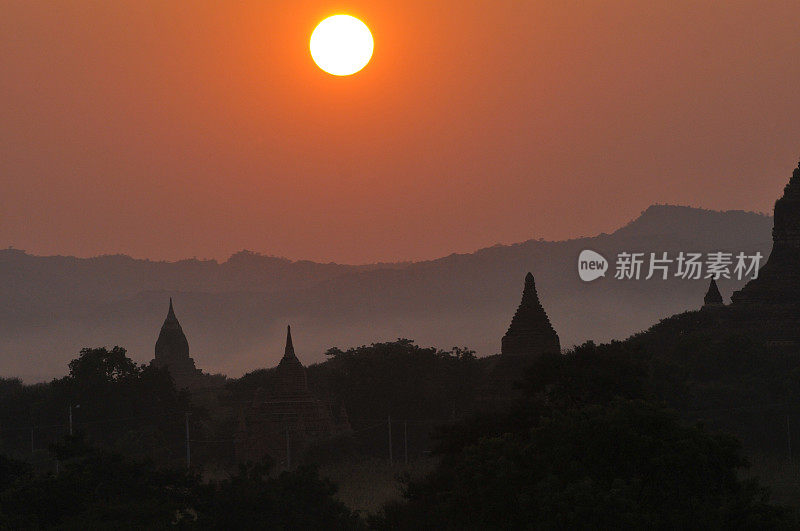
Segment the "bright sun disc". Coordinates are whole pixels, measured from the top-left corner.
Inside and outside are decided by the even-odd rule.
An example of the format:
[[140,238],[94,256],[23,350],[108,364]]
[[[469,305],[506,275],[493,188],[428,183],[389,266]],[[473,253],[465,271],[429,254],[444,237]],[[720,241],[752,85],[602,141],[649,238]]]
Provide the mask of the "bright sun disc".
[[310,52],[315,63],[324,71],[337,76],[344,76],[351,75],[359,71],[368,64],[372,56],[374,43],[371,32],[366,25],[357,18],[347,15],[334,15],[320,22],[313,32],[310,39]]

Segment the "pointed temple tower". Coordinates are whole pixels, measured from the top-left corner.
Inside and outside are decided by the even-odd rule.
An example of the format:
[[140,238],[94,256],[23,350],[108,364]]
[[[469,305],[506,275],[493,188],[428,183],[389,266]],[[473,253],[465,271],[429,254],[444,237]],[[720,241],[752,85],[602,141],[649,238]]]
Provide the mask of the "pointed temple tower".
[[758,276],[732,295],[732,307],[737,327],[742,327],[760,335],[765,335],[768,343],[775,345],[795,346],[800,344],[800,163],[793,173],[789,183],[785,186],[783,196],[776,201],[774,209],[773,247],[767,262],[758,272]]
[[724,306],[723,299],[717,285],[716,281],[712,278],[710,282],[709,287],[705,296],[704,297],[704,302],[703,309],[713,308],[720,307]]
[[302,395],[309,392],[305,367],[304,367],[295,354],[291,334],[291,327],[287,325],[287,336],[284,355],[275,370],[275,393],[279,395]]
[[783,196],[776,201],[774,209],[773,247],[767,263],[760,269],[758,278],[751,281],[741,290],[732,295],[733,304],[740,306],[757,305],[776,305],[797,306],[800,302],[800,163],[785,188]]
[[254,394],[252,404],[241,413],[235,444],[236,455],[238,461],[258,460],[267,454],[288,469],[298,461],[301,453],[311,442],[327,440],[351,430],[343,404],[334,409],[331,404],[317,399],[308,387],[306,370],[295,354],[290,327],[287,327],[286,343],[283,356],[273,373],[272,385],[270,389],[259,388]]
[[194,360],[189,355],[189,345],[181,326],[174,312],[172,298],[170,298],[168,314],[161,328],[155,347],[155,356],[152,363],[158,367],[167,369],[175,382],[177,388],[195,387],[202,376],[201,371],[196,368]]
[[529,272],[525,278],[525,283],[521,302],[501,343],[501,354],[506,355],[527,355],[560,354],[560,341],[548,318],[539,300],[533,275]]

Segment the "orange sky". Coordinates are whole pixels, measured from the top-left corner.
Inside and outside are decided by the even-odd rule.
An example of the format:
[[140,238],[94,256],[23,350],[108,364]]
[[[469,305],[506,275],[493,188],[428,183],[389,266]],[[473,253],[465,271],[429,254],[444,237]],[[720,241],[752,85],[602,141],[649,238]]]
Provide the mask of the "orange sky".
[[[5,0],[0,18],[0,247],[11,245],[39,254],[91,255],[120,252],[150,258],[212,257],[222,259],[243,248],[286,257],[353,263],[429,258],[494,244],[541,237],[555,239],[610,231],[655,202],[768,211],[800,157],[800,10],[796,1],[509,1],[429,0],[328,2],[313,0],[178,1],[144,0]],[[320,19],[340,11],[359,16],[376,38],[373,61],[355,77],[337,78],[320,72],[308,55],[307,38]]]

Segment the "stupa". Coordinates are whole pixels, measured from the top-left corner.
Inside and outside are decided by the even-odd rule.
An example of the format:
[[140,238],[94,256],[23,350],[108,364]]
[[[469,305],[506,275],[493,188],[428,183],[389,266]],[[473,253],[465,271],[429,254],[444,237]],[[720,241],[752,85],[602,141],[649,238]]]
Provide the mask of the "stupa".
[[528,272],[526,276],[521,302],[501,343],[501,354],[506,355],[527,355],[560,354],[560,341],[545,311],[540,303],[532,273]]
[[152,362],[155,366],[167,369],[172,377],[177,388],[187,388],[200,387],[204,385],[204,374],[196,368],[194,360],[190,357],[188,341],[174,312],[172,298],[170,298],[168,313],[160,331],[155,347],[155,355]]
[[715,308],[724,306],[723,299],[717,285],[716,280],[712,278],[710,281],[709,287],[704,297],[704,302],[703,309]]
[[287,469],[299,461],[300,454],[312,443],[326,441],[350,431],[350,425],[343,404],[334,409],[330,403],[319,400],[308,388],[306,370],[295,354],[290,327],[288,327],[284,354],[274,371],[271,389],[260,388],[254,393],[251,405],[241,412],[235,446],[237,461],[255,461],[268,456]]

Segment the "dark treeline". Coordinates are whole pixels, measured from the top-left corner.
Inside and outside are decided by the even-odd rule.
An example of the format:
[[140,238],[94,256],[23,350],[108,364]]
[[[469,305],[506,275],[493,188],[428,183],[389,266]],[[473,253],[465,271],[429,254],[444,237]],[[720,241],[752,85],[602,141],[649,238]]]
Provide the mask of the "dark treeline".
[[735,438],[681,423],[677,416],[645,401],[619,400],[581,406],[554,406],[532,397],[530,402],[487,416],[473,417],[441,434],[440,462],[435,471],[423,478],[406,480],[404,502],[391,503],[370,520],[375,529],[791,529],[797,524],[792,510],[768,502],[769,493],[754,480],[741,480],[739,473],[748,465]]
[[[6,454],[37,462],[44,468],[56,466],[46,448],[69,432],[70,408],[74,433],[83,433],[91,443],[128,455],[150,458],[162,463],[184,463],[186,442],[185,423],[188,414],[193,464],[234,467],[234,439],[239,412],[251,404],[258,389],[271,390],[274,369],[261,369],[229,382],[223,387],[178,392],[167,372],[150,365],[136,365],[121,347],[84,349],[69,365],[69,375],[46,384],[24,385],[17,379],[0,379],[0,444]],[[391,416],[396,449],[404,448],[407,440],[409,455],[417,457],[431,448],[429,436],[434,426],[460,417],[472,409],[482,381],[482,366],[471,350],[456,348],[449,351],[421,347],[405,339],[346,350],[334,349],[327,351],[328,361],[308,367],[309,384],[315,394],[334,407],[344,406],[354,432],[343,440],[321,441],[306,450],[310,460],[318,462],[358,455],[386,456],[387,450],[387,426]]]
[[32,460],[43,467],[52,465],[47,448],[70,431],[70,416],[74,432],[84,432],[93,443],[135,456],[146,456],[166,463],[180,453],[183,437],[182,423],[186,413],[192,413],[193,422],[206,415],[203,411],[193,406],[186,392],[177,391],[168,372],[151,366],[139,365],[128,358],[123,347],[82,349],[77,358],[69,362],[69,375],[44,384],[24,385],[17,379],[0,379],[0,443],[7,454],[18,457],[32,456]]
[[[516,400],[486,404],[455,424],[441,427],[435,437],[439,466],[424,478],[405,478],[405,501],[390,504],[370,520],[373,527],[384,529],[690,529],[795,529],[798,523],[795,511],[769,502],[770,491],[754,479],[743,479],[750,463],[745,454],[786,452],[786,417],[797,414],[799,356],[796,352],[766,352],[763,343],[741,337],[734,331],[715,330],[711,335],[702,324],[704,313],[690,313],[672,318],[627,341],[601,345],[587,343],[561,356],[544,357],[525,365]],[[714,428],[721,427],[747,440],[747,453],[737,438]]]
[[[340,458],[345,454],[387,456],[387,424],[392,423],[392,436],[395,449],[404,449],[407,441],[410,456],[417,456],[431,449],[429,434],[436,425],[459,418],[473,408],[483,381],[484,368],[471,350],[456,347],[449,351],[421,347],[406,338],[389,343],[381,343],[343,350],[334,347],[326,352],[327,361],[309,366],[307,370],[309,385],[315,395],[326,400],[336,409],[343,404],[354,433],[344,441],[322,442],[308,450],[316,461]],[[226,398],[236,403],[246,399],[258,388],[271,389],[274,369],[262,369],[248,374],[228,384]]]
[[[709,326],[702,311],[672,317],[627,341],[598,345],[589,342],[560,356],[540,358],[475,358],[470,350],[422,348],[407,340],[328,352],[328,361],[308,368],[309,382],[316,395],[346,408],[354,431],[348,440],[310,448],[293,471],[281,472],[269,463],[237,468],[231,442],[238,409],[252,400],[255,390],[271,386],[272,370],[257,370],[213,392],[193,394],[177,391],[167,373],[133,363],[122,349],[86,349],[70,364],[68,376],[28,387],[13,379],[0,384],[0,438],[5,459],[0,464],[0,522],[8,527],[105,527],[130,518],[130,527],[184,526],[214,528],[248,527],[247,522],[267,522],[272,527],[370,527],[386,529],[631,528],[794,528],[795,512],[770,502],[769,491],[747,476],[748,455],[771,454],[789,457],[792,422],[800,420],[798,407],[800,357],[795,351],[768,352],[761,341]],[[356,515],[335,500],[335,486],[317,476],[312,464],[337,459],[386,454],[386,432],[367,429],[393,418],[396,452],[407,430],[412,458],[430,452],[438,462],[431,474],[404,479],[404,498],[371,515]],[[192,470],[186,472],[184,457],[187,412],[192,436]],[[204,481],[199,474],[210,467],[222,467],[224,480]],[[227,503],[245,517],[238,522],[222,507]],[[73,407],[73,437],[67,436],[69,407]],[[279,515],[291,492],[299,497]]]
[[58,474],[35,474],[27,464],[0,456],[0,527],[4,529],[156,529],[168,528],[233,529],[357,529],[363,525],[356,515],[333,497],[335,486],[319,477],[313,468],[303,467],[274,474],[270,462],[244,465],[222,480],[205,482],[195,471],[154,465],[150,460],[136,460],[87,445],[82,436],[75,436],[51,448],[62,466]]

